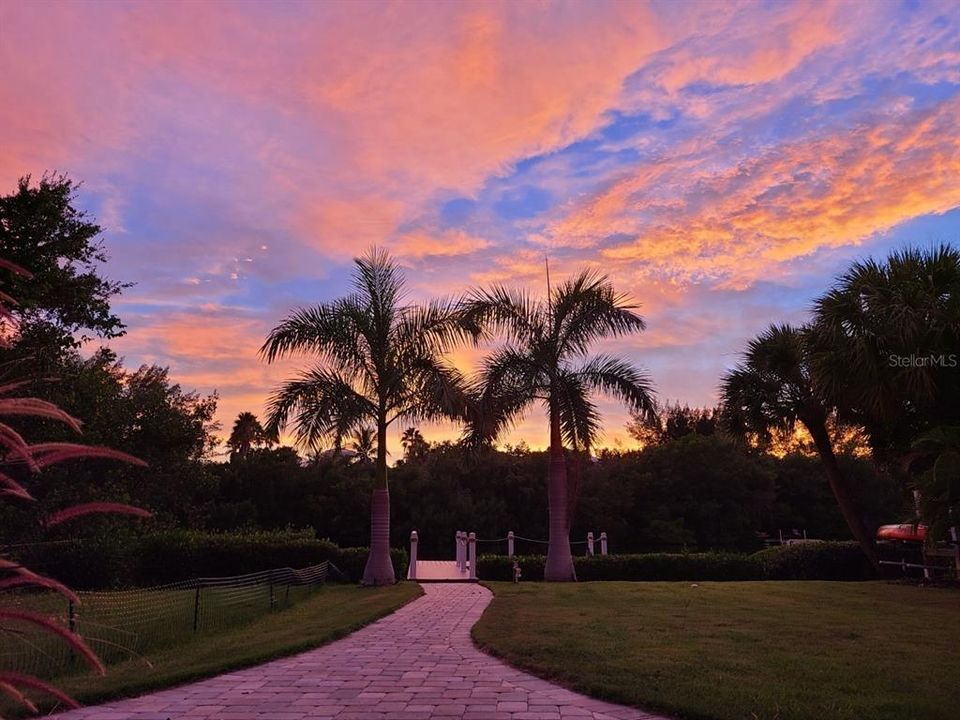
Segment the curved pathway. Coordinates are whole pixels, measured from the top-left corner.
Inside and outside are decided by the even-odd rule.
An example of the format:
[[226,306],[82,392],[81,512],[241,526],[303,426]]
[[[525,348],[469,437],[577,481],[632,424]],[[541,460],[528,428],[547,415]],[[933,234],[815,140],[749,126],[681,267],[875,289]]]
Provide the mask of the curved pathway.
[[475,649],[469,632],[491,600],[491,591],[476,584],[425,584],[425,595],[386,617],[338,641],[298,655],[137,698],[75,710],[57,716],[59,720],[318,720],[429,720],[435,718],[466,720],[665,720],[659,716],[585,697],[513,668]]

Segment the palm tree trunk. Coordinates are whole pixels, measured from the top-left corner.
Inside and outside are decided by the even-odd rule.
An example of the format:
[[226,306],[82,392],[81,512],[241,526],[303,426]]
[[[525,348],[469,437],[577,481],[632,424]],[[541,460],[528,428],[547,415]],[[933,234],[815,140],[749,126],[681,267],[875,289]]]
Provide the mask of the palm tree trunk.
[[551,403],[550,414],[550,457],[548,481],[549,531],[548,553],[543,578],[547,581],[576,581],[569,539],[567,474],[561,435],[559,410]]
[[849,529],[874,567],[879,569],[879,559],[873,535],[867,528],[850,494],[847,480],[840,467],[834,452],[825,424],[818,422],[802,421],[812,438],[825,469],[830,487]]
[[372,495],[370,516],[371,532],[370,550],[362,580],[363,585],[391,585],[397,582],[390,554],[390,504],[386,462],[387,444],[387,424],[383,417],[378,423],[378,442],[376,468],[376,481]]
[[567,534],[569,536],[576,513],[577,506],[579,501],[582,484],[583,463],[584,457],[589,457],[589,451],[582,451],[574,449],[571,453],[571,461],[567,469],[568,475],[568,500],[567,523]]

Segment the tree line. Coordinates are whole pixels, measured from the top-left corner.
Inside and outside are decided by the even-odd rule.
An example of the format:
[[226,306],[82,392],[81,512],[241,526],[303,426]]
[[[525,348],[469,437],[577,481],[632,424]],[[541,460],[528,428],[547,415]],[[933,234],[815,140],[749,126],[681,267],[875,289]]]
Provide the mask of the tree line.
[[[659,408],[646,373],[618,358],[589,353],[598,338],[643,332],[645,325],[631,301],[601,275],[585,271],[552,287],[544,299],[504,286],[474,289],[459,297],[412,305],[405,299],[402,273],[385,252],[375,249],[355,262],[354,292],[344,298],[291,312],[268,336],[261,352],[266,361],[303,354],[311,364],[271,395],[262,427],[253,412],[239,417],[231,438],[232,462],[210,462],[216,400],[180,388],[161,367],[126,370],[108,350],[80,353],[86,337],[112,338],[125,330],[108,303],[125,286],[101,280],[100,228],[73,207],[75,187],[67,178],[45,177],[37,187],[23,180],[14,194],[0,199],[0,253],[54,272],[57,280],[17,281],[19,334],[0,358],[7,368],[27,362],[61,381],[36,385],[35,392],[88,419],[87,432],[150,462],[150,468],[90,465],[49,476],[36,489],[41,514],[81,494],[118,497],[153,509],[159,523],[211,529],[306,526],[343,544],[372,544],[366,579],[370,584],[393,581],[388,546],[404,543],[410,528],[434,531],[423,536],[424,551],[443,552],[453,531],[468,524],[489,540],[511,530],[547,541],[548,578],[573,579],[570,538],[605,529],[618,549],[750,548],[760,532],[797,528],[819,537],[856,537],[873,560],[872,529],[880,522],[914,517],[910,491],[920,487],[920,509],[936,529],[955,525],[959,371],[948,363],[958,350],[960,259],[952,246],[902,251],[883,261],[859,261],[817,302],[810,323],[802,328],[775,325],[749,344],[741,363],[723,378],[723,407],[716,409]],[[636,416],[629,430],[648,447],[636,452],[597,451],[593,444],[599,422],[594,396],[598,391],[623,400]],[[551,432],[548,452],[494,447],[503,431],[533,404],[540,404]],[[468,378],[442,360],[450,346],[476,341],[494,345],[476,377]],[[419,421],[452,417],[464,427],[463,443],[430,445],[414,430]],[[768,452],[798,427],[806,429],[816,461],[801,447],[779,459]],[[404,457],[387,473],[387,427],[404,427]],[[4,509],[4,536],[36,527],[20,513]],[[309,458],[271,444],[290,425]],[[58,430],[40,418],[30,430],[53,438]],[[859,445],[869,450],[869,459],[849,452]],[[90,526],[116,530],[106,518]]]

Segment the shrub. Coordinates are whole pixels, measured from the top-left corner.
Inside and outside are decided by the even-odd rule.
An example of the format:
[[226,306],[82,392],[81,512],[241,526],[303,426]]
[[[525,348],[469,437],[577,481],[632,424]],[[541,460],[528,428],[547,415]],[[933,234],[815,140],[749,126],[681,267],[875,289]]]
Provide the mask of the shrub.
[[[329,560],[351,581],[359,581],[368,552],[366,548],[339,548],[333,541],[316,539],[311,530],[215,534],[184,530],[170,530],[130,537],[121,543],[98,539],[80,539],[52,546],[41,545],[30,549],[29,560],[33,566],[79,589],[145,587],[201,577],[216,577],[238,575],[281,567],[303,567]],[[399,578],[405,575],[407,563],[406,550],[393,550],[393,562]],[[338,579],[334,572],[330,580]]]
[[[876,578],[872,567],[856,542],[814,542],[774,547],[751,554],[725,553],[660,553],[575,557],[574,562],[578,579],[582,581],[733,581],[756,580],[863,580]],[[483,580],[508,581],[512,579],[513,559],[503,556],[483,555],[478,558],[478,576]],[[542,580],[545,558],[541,556],[518,556],[524,581]]]
[[[369,550],[367,547],[340,548],[336,558],[332,560],[338,569],[352,582],[359,582],[362,577]],[[405,549],[391,548],[391,556],[397,580],[405,579],[409,560],[408,553]]]
[[764,578],[772,580],[847,580],[851,581],[876,579],[877,574],[857,542],[846,541],[844,542],[810,542],[772,547],[755,553],[752,557],[762,568]]

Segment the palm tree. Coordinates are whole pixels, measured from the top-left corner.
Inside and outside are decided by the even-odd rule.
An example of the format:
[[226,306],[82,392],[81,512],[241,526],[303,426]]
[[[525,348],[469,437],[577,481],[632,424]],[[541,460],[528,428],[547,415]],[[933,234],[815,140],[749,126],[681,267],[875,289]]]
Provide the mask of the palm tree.
[[535,300],[523,292],[501,286],[471,291],[465,299],[460,322],[478,341],[501,335],[507,342],[487,357],[474,388],[476,402],[467,430],[469,438],[477,443],[491,442],[538,400],[546,407],[550,431],[549,473],[548,477],[549,543],[544,579],[554,581],[575,580],[569,540],[570,500],[564,443],[579,451],[590,450],[599,431],[599,414],[591,396],[596,390],[614,396],[641,413],[653,413],[652,389],[646,376],[626,361],[606,355],[587,356],[590,345],[598,339],[642,331],[646,325],[626,296],[616,292],[607,277],[585,270],[550,293],[546,300]]
[[227,445],[231,448],[231,459],[238,458],[242,459],[247,455],[253,446],[265,444],[269,441],[267,436],[256,415],[250,412],[241,412],[236,419]]
[[377,451],[377,444],[375,431],[369,426],[363,426],[355,431],[349,449],[354,453],[353,462],[365,465],[373,465],[375,456]]
[[816,301],[811,336],[811,360],[820,388],[845,417],[865,427],[875,456],[895,472],[901,468],[915,437],[935,426],[960,424],[960,373],[957,368],[960,343],[960,249],[944,245],[927,250],[907,249],[892,253],[883,263],[870,259],[854,263],[829,292]]
[[281,385],[270,398],[267,431],[275,431],[292,421],[298,442],[314,448],[325,439],[332,439],[337,447],[347,434],[370,423],[376,428],[376,479],[371,506],[371,547],[362,582],[378,585],[396,582],[390,555],[390,516],[387,471],[387,431],[395,421],[436,419],[464,413],[463,379],[459,372],[443,360],[443,352],[466,335],[457,320],[455,303],[439,299],[421,306],[403,305],[404,279],[387,252],[374,248],[355,261],[354,292],[338,300],[294,311],[269,334],[260,353],[269,362],[298,352],[315,355],[316,363],[297,377]]
[[816,390],[810,367],[808,348],[808,328],[795,328],[789,325],[773,325],[750,342],[742,362],[723,377],[721,388],[726,423],[733,434],[741,438],[753,434],[763,441],[769,441],[773,430],[792,431],[797,421],[808,431],[824,467],[833,494],[853,536],[860,544],[868,558],[876,565],[878,560],[873,539],[855,505],[847,480],[838,463],[828,429],[832,409],[824,403]]
[[401,438],[401,443],[404,449],[404,455],[407,460],[411,459],[421,457],[429,450],[429,444],[423,437],[419,430],[414,427],[410,427],[403,431]]

